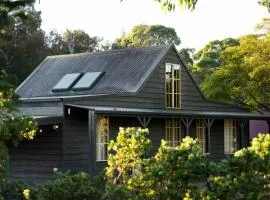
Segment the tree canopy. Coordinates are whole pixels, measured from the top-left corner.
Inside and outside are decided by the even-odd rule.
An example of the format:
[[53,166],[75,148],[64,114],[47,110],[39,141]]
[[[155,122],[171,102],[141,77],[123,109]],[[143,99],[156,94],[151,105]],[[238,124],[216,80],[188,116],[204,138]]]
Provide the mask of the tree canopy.
[[113,48],[120,48],[135,47],[150,46],[159,45],[170,44],[174,43],[174,44],[178,45],[182,42],[181,41],[176,32],[175,29],[161,25],[149,25],[139,24],[141,25],[134,26],[130,33],[121,37],[121,38],[116,39],[115,43],[113,44]]
[[267,8],[269,13],[270,11],[270,0],[259,0],[258,3],[263,6]]
[[227,39],[210,41],[205,47],[196,53],[193,57],[195,63],[193,67],[193,71],[197,81],[200,83],[208,76],[212,74],[215,69],[221,66],[221,52],[225,50],[226,48],[234,46],[239,45],[239,43],[238,39],[230,38],[225,38]]
[[202,89],[206,96],[212,99],[223,100],[247,106],[253,109],[270,109],[270,38],[269,36],[262,38],[257,35],[249,35],[240,39],[240,43],[239,45],[227,48],[221,53],[221,65],[213,74],[206,78],[202,85]]
[[27,15],[26,14],[24,11],[24,7],[28,5],[32,5],[35,1],[36,0],[18,0],[14,1],[8,0],[0,0],[0,33],[4,33],[6,31],[2,28],[9,24],[9,16],[17,17],[22,18],[26,18]]
[[99,44],[102,39],[96,36],[92,37],[88,35],[85,31],[81,30],[71,30],[73,31],[67,30],[63,35],[63,39],[64,45],[70,49],[72,51],[69,53],[75,53],[92,52],[97,51],[99,47]]

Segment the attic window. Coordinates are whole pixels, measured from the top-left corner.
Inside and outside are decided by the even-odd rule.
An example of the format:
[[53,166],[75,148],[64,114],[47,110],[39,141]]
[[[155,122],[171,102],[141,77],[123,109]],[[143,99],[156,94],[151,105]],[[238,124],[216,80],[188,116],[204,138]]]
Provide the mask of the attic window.
[[181,65],[177,64],[166,63],[165,82],[166,80],[165,87],[166,87],[165,92],[165,97],[166,107],[169,108],[180,108],[181,106],[181,98],[180,77],[181,75],[180,66]]
[[72,87],[81,76],[81,73],[74,73],[70,74],[67,74],[63,76],[60,80],[54,87],[52,90],[53,92],[64,91],[71,89]]
[[96,84],[103,76],[106,73],[102,72],[88,72],[84,74],[78,82],[74,85],[72,89],[75,90],[92,89]]

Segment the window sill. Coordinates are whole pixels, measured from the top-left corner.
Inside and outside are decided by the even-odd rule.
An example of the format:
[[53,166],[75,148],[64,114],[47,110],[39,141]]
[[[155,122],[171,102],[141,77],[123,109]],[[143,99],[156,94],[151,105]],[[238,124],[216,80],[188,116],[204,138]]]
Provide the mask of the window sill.
[[108,162],[108,160],[97,160],[95,161],[100,163],[103,162]]

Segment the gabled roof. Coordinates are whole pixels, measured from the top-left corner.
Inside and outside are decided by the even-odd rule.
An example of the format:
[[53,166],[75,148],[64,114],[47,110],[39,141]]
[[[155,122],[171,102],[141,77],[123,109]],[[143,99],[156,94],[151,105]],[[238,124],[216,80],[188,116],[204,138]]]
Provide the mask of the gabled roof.
[[[97,95],[124,94],[122,93],[136,93],[168,51],[174,45],[168,45],[164,46],[157,46],[142,48],[135,48],[114,50],[103,52],[78,54],[55,56],[48,56],[27,79],[17,88],[16,93],[23,98],[48,97],[64,96]],[[52,92],[52,89],[65,74],[73,73],[77,73],[79,72],[85,73],[88,72],[105,72],[106,74],[93,90],[73,91]]]

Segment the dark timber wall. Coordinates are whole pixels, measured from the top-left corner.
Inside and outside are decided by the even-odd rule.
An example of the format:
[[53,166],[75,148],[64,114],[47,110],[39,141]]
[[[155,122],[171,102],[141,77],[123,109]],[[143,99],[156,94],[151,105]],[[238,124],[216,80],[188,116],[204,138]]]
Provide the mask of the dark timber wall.
[[62,158],[62,135],[61,131],[57,132],[52,130],[51,126],[41,127],[43,131],[42,133],[38,133],[34,139],[29,141],[24,141],[18,145],[18,147],[9,147],[10,159],[10,169],[8,178],[12,180],[20,180],[25,181],[31,184],[43,182],[50,179],[54,178],[53,168],[61,168]]
[[66,112],[64,121],[63,132],[64,132],[63,137],[63,169],[69,169],[73,171],[88,171],[89,158],[88,151],[89,147],[88,140],[88,114],[87,116],[88,111],[83,109],[72,109],[70,115]]

